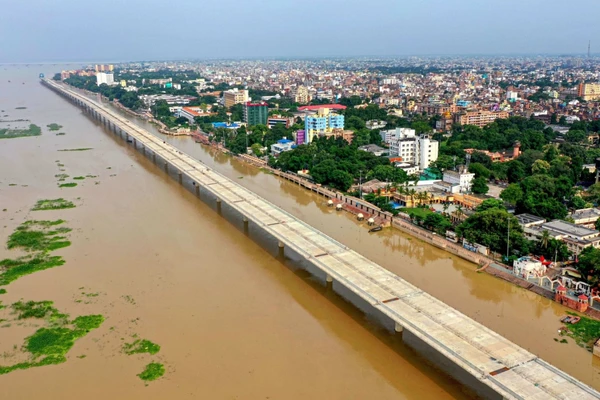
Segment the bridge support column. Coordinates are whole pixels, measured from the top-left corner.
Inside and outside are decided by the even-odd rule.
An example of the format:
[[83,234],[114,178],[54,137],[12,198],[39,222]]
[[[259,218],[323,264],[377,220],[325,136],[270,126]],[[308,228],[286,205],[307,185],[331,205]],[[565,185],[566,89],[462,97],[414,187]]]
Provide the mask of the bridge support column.
[[278,256],[283,259],[285,254],[285,246],[283,242],[279,241],[278,242]]
[[220,198],[217,198],[216,201],[217,207],[217,211],[220,215],[221,214],[222,208],[222,202]]
[[168,174],[168,163],[166,160],[164,164],[164,169],[167,174]]
[[244,233],[248,233],[249,220],[248,219],[246,216],[243,216],[243,227]]
[[396,322],[395,321],[395,326],[394,328],[395,332],[401,333],[401,331],[402,333],[404,328],[403,327],[400,323]]
[[195,184],[195,188],[196,196],[199,197],[200,197],[200,188],[198,184]]
[[326,277],[326,282],[328,283],[332,283],[333,281],[333,277],[331,275],[327,274]]
[[135,138],[133,138],[133,144],[134,148],[137,148],[137,142]]
[[182,184],[183,176],[182,172],[180,170],[178,173],[178,179],[180,184]]
[[152,155],[153,163],[156,164],[156,154],[154,151]]

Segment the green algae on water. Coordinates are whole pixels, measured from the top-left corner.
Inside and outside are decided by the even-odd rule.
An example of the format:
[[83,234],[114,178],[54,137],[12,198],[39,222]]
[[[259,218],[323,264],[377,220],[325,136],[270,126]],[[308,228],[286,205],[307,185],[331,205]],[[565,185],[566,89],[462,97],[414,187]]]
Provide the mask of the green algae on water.
[[145,381],[153,381],[159,378],[164,375],[165,371],[164,365],[160,363],[151,363],[147,364],[144,370],[137,376],[141,379]]
[[61,129],[63,127],[60,125],[55,123],[52,123],[47,125],[50,131],[57,131]]
[[71,183],[67,183],[59,184],[60,189],[61,188],[66,187],[70,188],[71,187],[76,187],[77,185],[77,183],[73,182],[69,182]]
[[74,208],[75,204],[70,201],[60,198],[58,199],[46,200],[39,200],[36,204],[31,211],[54,210]]
[[27,251],[34,251],[47,252],[68,246],[72,243],[61,235],[71,231],[71,229],[66,227],[50,228],[64,223],[64,220],[44,221],[29,220],[20,225],[13,234],[10,235],[7,242],[8,249],[18,248],[22,248]]
[[65,262],[63,258],[59,256],[48,256],[44,254],[36,254],[38,255],[21,257],[16,259],[5,259],[0,261],[0,286],[7,285],[23,276],[55,267],[62,266]]
[[154,343],[148,340],[144,339],[138,339],[131,343],[124,343],[123,348],[124,353],[128,355],[139,354],[147,353],[153,355],[160,351],[160,345]]
[[0,128],[0,139],[7,139],[23,137],[37,136],[41,136],[41,128],[34,124],[30,124],[28,128],[19,129],[7,128]]

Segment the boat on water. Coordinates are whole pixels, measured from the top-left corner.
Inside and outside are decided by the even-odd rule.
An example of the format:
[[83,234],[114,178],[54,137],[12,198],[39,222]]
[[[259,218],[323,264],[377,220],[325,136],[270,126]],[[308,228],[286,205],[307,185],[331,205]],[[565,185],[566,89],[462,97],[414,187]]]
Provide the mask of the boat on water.
[[580,317],[576,316],[571,316],[570,315],[562,317],[560,321],[563,323],[568,324],[574,324],[580,321]]
[[383,228],[381,226],[377,226],[372,228],[368,231],[369,233],[381,231]]

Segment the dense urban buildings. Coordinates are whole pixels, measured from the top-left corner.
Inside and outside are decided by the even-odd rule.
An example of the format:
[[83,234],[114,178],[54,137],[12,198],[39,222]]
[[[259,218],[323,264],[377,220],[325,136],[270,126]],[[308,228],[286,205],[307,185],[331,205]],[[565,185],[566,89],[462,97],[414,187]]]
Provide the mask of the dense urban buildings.
[[225,107],[230,107],[236,104],[243,104],[249,101],[248,90],[241,90],[234,88],[235,89],[224,91],[223,94],[223,103]]

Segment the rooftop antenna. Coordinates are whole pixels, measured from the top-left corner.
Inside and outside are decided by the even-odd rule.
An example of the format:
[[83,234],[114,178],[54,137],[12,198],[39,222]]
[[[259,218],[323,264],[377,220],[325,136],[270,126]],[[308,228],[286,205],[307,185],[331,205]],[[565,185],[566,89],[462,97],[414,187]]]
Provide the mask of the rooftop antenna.
[[587,57],[590,58],[591,54],[590,52],[591,48],[591,40],[589,40],[588,44],[588,48]]

